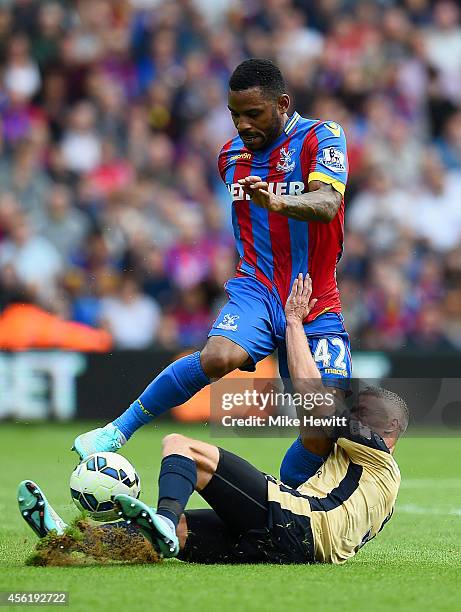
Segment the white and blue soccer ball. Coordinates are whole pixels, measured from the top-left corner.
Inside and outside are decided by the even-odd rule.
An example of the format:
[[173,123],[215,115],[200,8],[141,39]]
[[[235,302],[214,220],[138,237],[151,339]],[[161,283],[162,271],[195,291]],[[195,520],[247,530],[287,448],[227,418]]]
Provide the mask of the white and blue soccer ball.
[[72,473],[70,479],[70,490],[73,501],[79,510],[84,510],[95,521],[112,521],[119,518],[114,507],[114,496],[120,494],[126,494],[136,498],[140,495],[140,479],[135,469],[125,457],[116,453],[106,452],[100,452],[91,455],[81,462]]

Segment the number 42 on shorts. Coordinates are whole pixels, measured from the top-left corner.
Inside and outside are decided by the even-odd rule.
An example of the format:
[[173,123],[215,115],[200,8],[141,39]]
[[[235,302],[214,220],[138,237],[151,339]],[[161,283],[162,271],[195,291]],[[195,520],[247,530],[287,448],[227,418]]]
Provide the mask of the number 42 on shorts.
[[318,341],[312,340],[312,347],[314,359],[322,374],[331,374],[349,377],[351,373],[351,363],[349,350],[342,338],[338,337],[320,338]]

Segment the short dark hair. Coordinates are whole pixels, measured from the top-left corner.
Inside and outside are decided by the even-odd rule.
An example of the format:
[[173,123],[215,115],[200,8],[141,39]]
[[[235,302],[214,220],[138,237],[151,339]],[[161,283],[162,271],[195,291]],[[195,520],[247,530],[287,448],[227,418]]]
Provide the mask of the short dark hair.
[[270,59],[256,58],[246,59],[236,67],[229,80],[229,86],[232,91],[241,91],[256,87],[261,88],[265,94],[275,99],[286,92],[286,84],[279,68]]
[[368,386],[360,390],[359,395],[369,395],[385,401],[391,404],[397,414],[399,420],[400,432],[404,433],[408,427],[409,421],[409,410],[405,401],[396,393],[378,386]]

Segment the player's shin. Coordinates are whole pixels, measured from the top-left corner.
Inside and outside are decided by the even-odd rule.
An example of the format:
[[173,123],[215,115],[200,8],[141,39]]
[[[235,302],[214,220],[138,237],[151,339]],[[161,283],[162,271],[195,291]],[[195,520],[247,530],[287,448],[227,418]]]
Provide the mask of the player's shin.
[[171,522],[176,529],[185,507],[197,484],[197,470],[195,462],[190,458],[183,455],[175,454],[171,454],[163,458],[159,478],[159,490],[157,514]]
[[124,435],[128,439],[138,429],[169,409],[184,403],[204,387],[211,382],[204,372],[200,360],[200,355],[198,351],[192,354],[177,360],[164,369],[150,384],[135,402],[119,417],[113,423]]

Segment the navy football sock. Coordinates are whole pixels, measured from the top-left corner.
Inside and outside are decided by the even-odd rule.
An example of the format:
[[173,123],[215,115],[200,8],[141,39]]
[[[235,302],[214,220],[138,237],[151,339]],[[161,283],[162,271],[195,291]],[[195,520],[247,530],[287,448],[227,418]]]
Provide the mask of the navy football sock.
[[177,360],[164,369],[149,385],[136,401],[119,417],[112,422],[116,425],[128,440],[135,431],[169,409],[184,403],[204,387],[211,382],[204,372],[200,362],[200,355],[198,351],[192,354]]
[[187,503],[196,486],[197,478],[197,471],[195,462],[190,458],[182,455],[172,454],[163,458],[159,478],[159,489],[157,514],[169,519],[176,527]]

